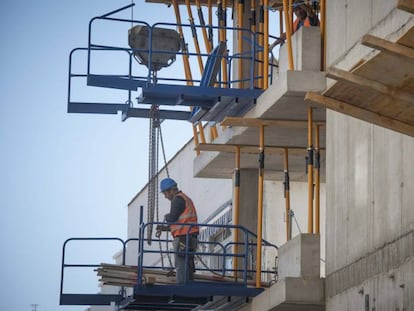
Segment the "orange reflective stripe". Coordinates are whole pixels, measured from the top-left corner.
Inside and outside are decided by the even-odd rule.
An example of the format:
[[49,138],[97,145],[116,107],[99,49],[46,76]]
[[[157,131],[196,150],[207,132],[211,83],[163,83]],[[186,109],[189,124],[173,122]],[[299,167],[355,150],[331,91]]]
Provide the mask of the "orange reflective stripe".
[[[293,28],[293,32],[296,32],[297,31],[300,20],[298,17],[294,22]],[[304,26],[306,27],[310,27],[311,26],[309,18],[307,17],[304,22]]]
[[177,221],[178,223],[182,223],[182,225],[178,224],[170,225],[171,232],[174,237],[176,236],[185,235],[188,233],[198,233],[199,231],[198,226],[190,226],[190,224],[194,224],[198,223],[196,211],[193,203],[191,199],[181,192],[176,195],[183,198],[185,202],[185,209],[179,217]]

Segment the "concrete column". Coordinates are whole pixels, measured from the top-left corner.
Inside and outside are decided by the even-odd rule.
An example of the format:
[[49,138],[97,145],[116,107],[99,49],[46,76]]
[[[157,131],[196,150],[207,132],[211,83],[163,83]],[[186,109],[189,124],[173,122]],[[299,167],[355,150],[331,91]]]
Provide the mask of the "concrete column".
[[[258,183],[258,169],[240,169],[240,186],[239,225],[244,227],[253,233],[257,233],[257,217]],[[253,264],[255,256],[255,250],[249,254],[249,259],[248,266],[249,270],[254,268]],[[244,242],[244,234],[241,232],[239,232],[239,242]],[[243,266],[243,263],[240,259],[238,263],[238,267],[240,270]],[[240,253],[244,252],[244,248],[240,247],[238,251]],[[233,208],[233,220],[235,211]],[[256,242],[255,238],[253,242]]]

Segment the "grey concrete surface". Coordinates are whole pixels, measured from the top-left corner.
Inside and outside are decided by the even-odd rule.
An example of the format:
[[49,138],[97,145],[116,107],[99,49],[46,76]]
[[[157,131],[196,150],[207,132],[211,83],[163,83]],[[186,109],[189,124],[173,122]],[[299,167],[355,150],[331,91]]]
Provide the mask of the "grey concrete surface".
[[319,311],[325,309],[324,290],[324,280],[319,278],[311,278],[307,279],[303,278],[297,278],[289,277],[281,280],[261,294],[253,299],[252,302],[240,309],[242,311],[292,311]]
[[320,237],[316,234],[299,234],[288,242],[280,246],[278,253],[278,278],[292,277],[317,278],[320,276]]
[[[414,310],[413,271],[414,267],[413,242],[414,214],[413,210],[414,194],[414,138],[410,137],[361,121],[328,110],[327,114],[326,195],[327,212],[326,217],[326,276],[327,310]],[[396,9],[397,1],[377,0],[358,1],[354,0],[332,0],[327,5],[327,15],[330,17],[327,22],[328,36],[327,63],[348,70],[361,60],[372,56],[372,50],[357,43],[364,34],[369,33],[394,41],[414,25],[414,16]]]

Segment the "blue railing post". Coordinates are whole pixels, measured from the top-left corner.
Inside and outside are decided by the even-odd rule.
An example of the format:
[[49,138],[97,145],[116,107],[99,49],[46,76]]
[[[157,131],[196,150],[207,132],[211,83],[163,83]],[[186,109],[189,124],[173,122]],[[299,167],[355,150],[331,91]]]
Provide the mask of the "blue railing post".
[[137,285],[142,285],[143,261],[143,241],[144,243],[143,235],[144,237],[143,228],[143,207],[141,204],[140,209],[140,213],[139,228],[139,232],[138,251],[138,262],[137,281]]

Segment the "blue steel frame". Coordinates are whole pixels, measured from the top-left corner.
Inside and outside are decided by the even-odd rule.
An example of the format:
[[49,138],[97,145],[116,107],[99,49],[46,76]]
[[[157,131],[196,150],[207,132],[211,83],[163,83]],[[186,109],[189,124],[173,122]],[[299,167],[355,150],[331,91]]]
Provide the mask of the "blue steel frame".
[[[174,254],[174,251],[166,251],[146,249],[144,233],[148,225],[166,224],[161,222],[143,223],[143,210],[141,206],[140,217],[139,238],[134,238],[124,241],[118,238],[70,238],[64,242],[62,253],[60,298],[60,305],[109,305],[112,301],[123,307],[142,309],[172,309],[189,310],[198,305],[204,304],[214,296],[227,297],[253,297],[262,292],[263,288],[248,287],[248,274],[256,271],[248,269],[248,261],[250,248],[258,245],[250,240],[256,237],[253,233],[241,226],[204,224],[189,224],[189,226],[210,227],[217,227],[223,229],[235,229],[244,232],[244,241],[238,244],[244,247],[244,252],[237,254],[229,252],[228,248],[232,246],[233,242],[223,245],[218,242],[200,241],[199,244],[215,244],[222,248],[223,254],[208,252],[182,252],[188,261],[189,255],[222,256],[223,260],[223,269],[211,269],[225,276],[227,272],[237,272],[243,275],[241,279],[236,279],[232,282],[213,281],[209,282],[199,281],[186,281],[184,285],[146,285],[143,281],[143,269],[163,269],[163,267],[144,264],[144,255],[150,253],[167,254]],[[127,296],[123,287],[117,295],[109,294],[95,294],[63,293],[65,270],[69,268],[96,268],[101,265],[96,263],[78,264],[66,263],[65,259],[67,243],[77,241],[118,241],[122,247],[122,264],[125,264],[126,250],[127,244],[132,241],[138,242],[138,257],[137,280],[133,296]],[[241,258],[244,266],[236,271],[232,269],[226,269],[225,262],[227,257]],[[278,249],[276,245],[263,241],[263,246]],[[151,241],[169,243],[173,240],[159,239]],[[270,273],[276,277],[276,271],[267,271],[263,270],[262,273]],[[189,241],[187,236],[186,242],[188,246]],[[208,269],[196,269],[202,271]]]
[[[192,122],[205,121],[220,121],[226,116],[235,116],[240,115],[252,107],[263,91],[254,87],[255,80],[263,78],[254,74],[254,66],[258,61],[255,55],[263,49],[256,44],[258,33],[253,33],[249,29],[224,27],[230,31],[242,31],[247,34],[242,38],[250,42],[251,48],[250,56],[246,53],[225,56],[228,69],[227,85],[223,85],[220,81],[216,81],[215,86],[211,83],[215,78],[212,74],[214,65],[205,69],[201,80],[194,79],[190,80],[166,77],[154,74],[149,67],[146,75],[136,76],[132,74],[134,52],[140,52],[148,54],[148,63],[151,63],[152,53],[168,53],[165,51],[152,49],[152,34],[154,29],[160,27],[180,27],[190,29],[208,28],[219,32],[223,27],[200,25],[164,23],[157,23],[152,26],[143,21],[128,19],[114,18],[110,16],[135,5],[131,4],[119,9],[91,19],[89,23],[88,38],[88,47],[75,49],[71,52],[69,64],[68,112],[79,113],[92,113],[115,114],[121,111],[125,121],[128,117],[150,117],[150,109],[133,107],[131,92],[142,88],[142,96],[138,97],[138,104],[149,104],[175,106],[175,105],[184,106],[200,107],[209,113],[198,114],[196,117],[189,112],[177,110],[160,110],[160,119],[168,119],[187,120]],[[97,44],[92,41],[93,23],[100,20],[127,23],[134,23],[148,28],[148,49],[135,49]],[[87,77],[87,86],[94,86],[119,89],[127,91],[127,101],[123,103],[100,103],[72,102],[70,98],[71,89],[70,84],[71,79],[76,77]],[[129,57],[128,73],[121,75],[96,74],[91,71],[91,51],[97,52],[112,51],[126,52]],[[231,80],[231,63],[236,59],[250,60],[250,76],[248,80],[249,88],[232,88],[233,84],[242,80]],[[87,64],[86,75],[72,74],[71,70],[72,54],[81,50],[87,50]],[[180,51],[175,55],[182,55],[207,57],[213,59],[213,63],[218,63],[223,56],[191,53],[191,52]],[[192,85],[183,85],[185,81]],[[203,81],[210,81],[207,86]]]

